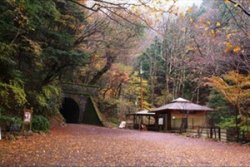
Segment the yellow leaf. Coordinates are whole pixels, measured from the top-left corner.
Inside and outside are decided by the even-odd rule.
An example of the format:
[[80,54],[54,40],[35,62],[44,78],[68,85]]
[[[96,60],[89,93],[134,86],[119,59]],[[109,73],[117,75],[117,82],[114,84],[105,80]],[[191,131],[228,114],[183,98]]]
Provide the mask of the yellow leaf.
[[185,16],[185,15],[182,11],[180,14],[181,19],[182,18],[186,17]]
[[211,32],[210,32],[212,36],[212,37],[216,37],[216,31],[215,30],[211,30]]
[[233,6],[238,7],[240,5],[237,3]]
[[219,27],[221,26],[221,23],[220,22],[216,22],[216,26]]
[[132,6],[131,9],[132,11],[136,11],[136,7],[134,6]]
[[226,45],[225,52],[230,52],[232,50],[233,46],[230,42],[226,42],[225,45]]
[[190,6],[187,11],[187,13],[192,13],[192,8]]

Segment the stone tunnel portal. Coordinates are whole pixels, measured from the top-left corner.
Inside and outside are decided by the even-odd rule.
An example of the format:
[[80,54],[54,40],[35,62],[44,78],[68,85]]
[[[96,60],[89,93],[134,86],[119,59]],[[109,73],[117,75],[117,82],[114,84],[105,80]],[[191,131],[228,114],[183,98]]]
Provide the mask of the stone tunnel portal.
[[80,110],[78,104],[71,98],[64,98],[62,105],[62,107],[60,111],[67,123],[79,123],[79,118]]

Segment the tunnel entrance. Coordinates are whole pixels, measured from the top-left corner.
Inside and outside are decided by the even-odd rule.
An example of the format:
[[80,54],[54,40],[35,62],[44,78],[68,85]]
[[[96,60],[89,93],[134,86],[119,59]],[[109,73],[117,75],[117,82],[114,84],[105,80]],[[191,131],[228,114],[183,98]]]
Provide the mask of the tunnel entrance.
[[64,98],[62,105],[62,107],[60,111],[64,118],[65,118],[67,124],[68,123],[79,123],[79,116],[80,110],[78,104],[71,98]]

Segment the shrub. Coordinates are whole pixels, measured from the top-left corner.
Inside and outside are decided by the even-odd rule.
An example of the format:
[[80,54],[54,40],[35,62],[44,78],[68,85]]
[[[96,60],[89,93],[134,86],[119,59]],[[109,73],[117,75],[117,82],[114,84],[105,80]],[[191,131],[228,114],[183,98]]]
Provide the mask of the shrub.
[[10,124],[11,126],[11,121],[12,121],[11,117],[3,115],[0,115],[0,127],[4,130],[9,130]]
[[14,115],[20,112],[20,108],[22,108],[25,104],[27,101],[25,91],[24,91],[22,83],[18,81],[14,81],[13,79],[10,84],[4,83],[0,81],[0,106],[2,111],[8,112],[8,114],[14,114]]
[[12,117],[11,122],[10,131],[13,132],[20,132],[22,125],[22,119],[18,117]]
[[10,131],[20,131],[22,124],[22,119],[18,117],[8,116],[4,115],[0,115],[0,127],[4,128],[3,129],[3,130]]
[[36,132],[37,131],[42,131],[47,132],[49,129],[50,125],[49,120],[45,117],[41,115],[34,115],[32,121],[32,130]]

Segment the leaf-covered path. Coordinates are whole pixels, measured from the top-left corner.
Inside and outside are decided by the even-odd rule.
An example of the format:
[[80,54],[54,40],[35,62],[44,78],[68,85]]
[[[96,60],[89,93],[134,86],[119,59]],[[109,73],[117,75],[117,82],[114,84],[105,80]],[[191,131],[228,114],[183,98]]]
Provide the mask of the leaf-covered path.
[[30,137],[21,139],[14,141],[0,141],[0,166],[86,166],[188,166],[250,166],[250,147],[216,142],[200,139],[189,138],[173,134],[159,133],[152,132],[112,129],[103,128],[85,125],[68,125],[65,127],[57,128],[52,130],[50,134],[44,135],[34,135]]

